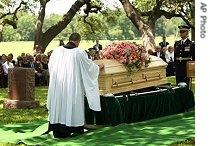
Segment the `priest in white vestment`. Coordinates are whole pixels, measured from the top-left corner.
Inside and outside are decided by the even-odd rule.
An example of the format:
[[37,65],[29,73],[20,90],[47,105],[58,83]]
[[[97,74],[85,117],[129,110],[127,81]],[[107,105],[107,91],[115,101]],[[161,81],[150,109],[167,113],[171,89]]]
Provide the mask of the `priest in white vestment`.
[[50,78],[49,85],[47,103],[47,107],[49,114],[48,118],[49,122],[49,130],[53,131],[53,135],[57,138],[61,138],[70,137],[74,133],[84,133],[85,116],[84,101],[84,97],[87,97],[88,104],[91,109],[95,111],[101,111],[99,90],[98,83],[99,69],[104,67],[101,65],[96,65],[92,60],[88,59],[87,53],[82,49],[78,48],[81,38],[81,36],[77,33],[72,33],[69,39],[69,43],[63,46],[60,46],[53,51],[50,57],[48,65]]

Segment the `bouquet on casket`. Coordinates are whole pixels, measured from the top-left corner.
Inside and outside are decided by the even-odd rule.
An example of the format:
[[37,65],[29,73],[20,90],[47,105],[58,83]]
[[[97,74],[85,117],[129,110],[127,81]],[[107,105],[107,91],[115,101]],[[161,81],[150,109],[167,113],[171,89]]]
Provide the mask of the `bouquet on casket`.
[[151,58],[149,57],[147,52],[144,46],[139,45],[134,42],[124,41],[122,42],[112,42],[104,48],[104,49],[101,53],[101,58],[104,59],[114,59],[120,62],[124,65],[128,72],[132,73],[131,72],[141,69],[142,66],[148,67],[149,63],[151,62]]

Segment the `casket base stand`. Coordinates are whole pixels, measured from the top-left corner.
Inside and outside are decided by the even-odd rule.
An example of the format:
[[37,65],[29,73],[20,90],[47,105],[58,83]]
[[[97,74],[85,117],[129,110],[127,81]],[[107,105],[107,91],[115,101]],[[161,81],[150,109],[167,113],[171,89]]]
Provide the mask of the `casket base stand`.
[[122,123],[132,123],[145,121],[167,116],[172,115],[178,114],[192,110],[194,110],[195,103],[194,99],[194,95],[192,91],[187,87],[182,87],[167,85],[161,85],[142,89],[131,91],[133,92],[126,92],[108,96],[100,96],[101,104],[101,111],[94,111],[89,108],[86,97],[85,100],[85,117],[86,123],[85,128],[90,129],[95,129],[100,128],[104,126],[114,126],[118,125]]
[[167,64],[161,59],[151,55],[152,61],[148,67],[143,67],[139,70],[132,73],[134,74],[129,75],[123,64],[120,63],[115,60],[95,60],[96,64],[104,63],[105,66],[104,69],[100,70],[99,79],[99,85],[101,105],[101,111],[94,111],[89,108],[86,97],[85,100],[85,110],[86,128],[93,128],[91,129],[99,128],[102,126],[114,126],[123,123],[131,123],[144,121],[174,114],[178,114],[189,110],[194,107],[194,96],[193,92],[186,87],[182,88],[175,86],[171,86],[166,77],[166,68]]

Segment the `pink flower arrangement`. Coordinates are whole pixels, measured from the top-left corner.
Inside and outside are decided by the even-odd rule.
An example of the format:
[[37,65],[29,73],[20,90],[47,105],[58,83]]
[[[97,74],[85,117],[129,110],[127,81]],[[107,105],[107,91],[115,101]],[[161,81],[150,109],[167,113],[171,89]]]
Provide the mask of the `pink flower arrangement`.
[[137,44],[134,42],[124,41],[122,42],[113,42],[106,46],[104,50],[101,53],[101,58],[104,59],[115,59],[125,65],[126,69],[130,72],[133,72],[134,70],[138,70],[144,65],[146,68],[151,61],[149,56],[148,58],[148,55],[146,50],[144,47]]

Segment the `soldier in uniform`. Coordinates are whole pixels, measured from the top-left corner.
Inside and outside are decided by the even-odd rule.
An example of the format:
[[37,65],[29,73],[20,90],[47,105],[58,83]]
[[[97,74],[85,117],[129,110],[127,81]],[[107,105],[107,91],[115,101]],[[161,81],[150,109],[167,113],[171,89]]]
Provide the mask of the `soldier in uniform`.
[[166,41],[166,37],[165,34],[162,38],[163,41],[159,43],[159,46],[161,46],[161,52],[164,46],[165,47],[166,47],[170,44]]
[[189,60],[195,61],[195,45],[188,37],[188,35],[190,27],[188,26],[178,26],[180,33],[181,40],[175,42],[174,47],[174,61],[175,65],[176,79],[176,84],[180,83],[181,82],[185,82],[189,87],[189,78],[187,78],[186,71],[186,65],[187,61],[191,61]]

